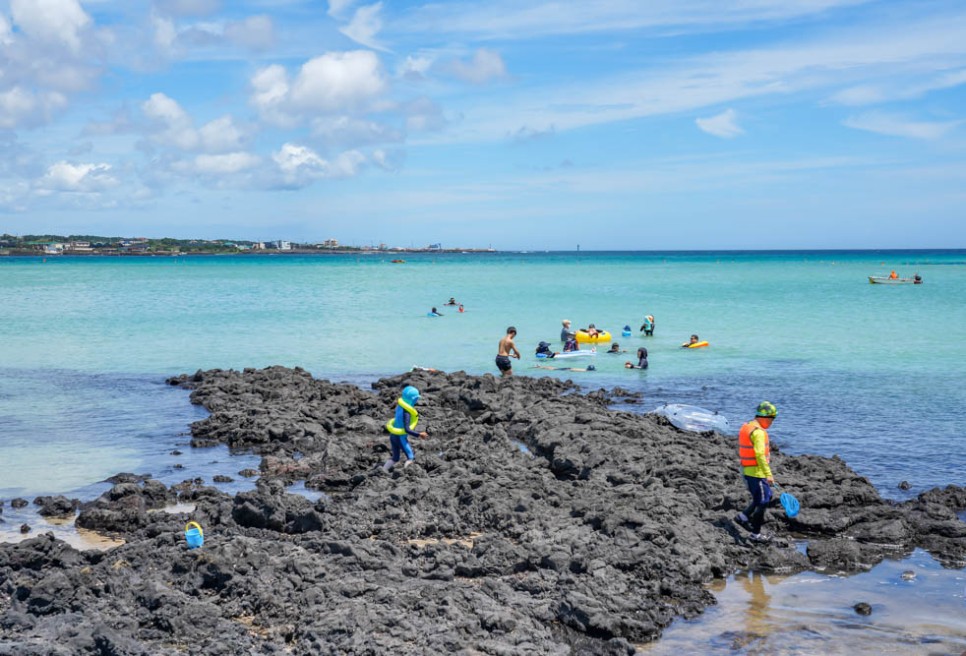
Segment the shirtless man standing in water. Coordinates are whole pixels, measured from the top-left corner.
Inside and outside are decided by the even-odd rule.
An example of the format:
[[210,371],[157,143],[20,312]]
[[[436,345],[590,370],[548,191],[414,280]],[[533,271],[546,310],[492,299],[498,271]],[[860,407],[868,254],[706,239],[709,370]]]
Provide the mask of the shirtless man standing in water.
[[495,359],[496,365],[501,373],[501,377],[512,375],[512,366],[510,356],[520,359],[520,354],[515,345],[513,339],[517,333],[515,327],[511,326],[507,328],[507,334],[499,341],[498,350],[498,354]]

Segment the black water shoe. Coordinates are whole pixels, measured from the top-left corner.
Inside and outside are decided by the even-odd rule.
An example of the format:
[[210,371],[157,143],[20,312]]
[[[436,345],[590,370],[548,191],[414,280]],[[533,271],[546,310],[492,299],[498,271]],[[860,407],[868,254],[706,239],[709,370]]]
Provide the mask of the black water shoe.
[[742,513],[740,513],[734,517],[733,520],[736,524],[750,532],[754,533],[753,529],[748,520]]

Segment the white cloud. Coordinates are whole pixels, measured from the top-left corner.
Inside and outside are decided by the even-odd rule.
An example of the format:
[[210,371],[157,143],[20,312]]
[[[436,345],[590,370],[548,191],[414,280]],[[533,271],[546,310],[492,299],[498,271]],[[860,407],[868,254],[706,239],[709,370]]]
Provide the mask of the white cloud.
[[227,115],[209,122],[198,131],[202,147],[207,153],[224,153],[240,150],[247,138],[245,132],[237,126],[231,116]]
[[295,144],[285,143],[272,157],[282,172],[288,174],[294,173],[299,170],[316,170],[321,171],[326,165],[325,161],[321,158],[312,150],[306,147]]
[[303,64],[294,80],[290,81],[287,71],[281,65],[272,65],[257,71],[251,79],[252,95],[250,101],[264,120],[285,127],[293,127],[307,118],[321,114],[342,114],[369,110],[377,99],[386,89],[387,83],[377,56],[372,51],[353,51],[328,53],[312,59]]
[[401,165],[401,151],[396,151],[390,152],[380,149],[376,149],[370,154],[370,159],[374,165],[386,171],[394,171],[399,169]]
[[337,111],[362,108],[385,90],[386,84],[377,55],[371,52],[358,50],[338,53],[330,53],[311,59],[303,65],[292,86],[291,99],[296,106],[311,111]]
[[441,107],[437,103],[426,97],[422,97],[406,104],[403,109],[406,116],[406,126],[409,131],[432,131],[442,129],[447,123]]
[[706,118],[697,118],[695,122],[699,129],[709,134],[719,137],[729,139],[744,133],[744,130],[736,124],[737,113],[732,109],[728,109],[723,112],[714,116]]
[[865,84],[849,87],[834,94],[831,98],[832,102],[848,106],[861,106],[899,100],[906,100],[919,98],[933,91],[954,88],[966,83],[966,69],[944,70],[936,74],[916,75],[912,80],[900,77],[875,84]]
[[202,154],[197,156],[194,161],[196,171],[202,174],[221,175],[229,175],[253,168],[260,163],[260,158],[253,154],[245,152],[234,152],[216,155]]
[[0,128],[13,129],[35,127],[47,123],[68,106],[71,93],[87,90],[99,74],[98,65],[99,46],[108,42],[107,32],[96,33],[92,28],[92,21],[74,0],[39,0],[35,3],[16,0],[10,4],[14,23],[0,12]]
[[366,157],[360,152],[356,150],[350,150],[339,154],[330,166],[329,177],[351,177],[357,175],[362,167],[367,161]]
[[376,122],[343,115],[320,117],[311,121],[312,135],[330,145],[356,146],[379,143],[396,142],[402,141],[403,137],[398,131],[387,125]]
[[847,118],[842,124],[848,127],[889,136],[894,136],[918,139],[932,140],[940,138],[961,124],[963,121],[932,122],[914,121],[898,115],[881,112],[871,112]]
[[901,68],[906,76],[936,74],[937,69],[948,69],[950,62],[961,62],[966,54],[966,40],[962,39],[966,24],[966,14],[956,17],[933,17],[887,29],[881,25],[836,33],[833,37],[782,47],[731,52],[716,52],[681,60],[676,64],[611,75],[588,81],[533,88],[524,93],[465,106],[462,134],[447,133],[441,138],[475,140],[500,140],[523,124],[540,132],[553,126],[561,132],[592,125],[598,125],[651,116],[690,112],[753,98],[772,97],[843,87],[884,71]]
[[455,76],[461,80],[475,84],[482,84],[489,81],[506,77],[507,73],[505,65],[499,53],[492,50],[481,48],[476,51],[472,59],[468,62],[456,61],[450,64],[449,71]]
[[168,18],[155,15],[151,17],[154,28],[154,44],[161,50],[166,52],[171,50],[177,38],[177,31],[173,21]]
[[[205,124],[200,128],[195,128],[194,120],[178,102],[161,92],[154,94],[141,105],[142,112],[149,122],[149,136],[154,143],[184,151],[198,151],[205,155],[232,155],[244,150],[251,136],[251,126],[239,126],[231,115],[224,115]],[[213,158],[196,160],[212,167],[224,166],[228,159]],[[115,123],[96,127],[102,130],[110,130],[115,127],[126,127],[126,122],[119,126]],[[235,161],[241,161],[240,157],[235,157]]]
[[367,160],[363,154],[355,150],[344,151],[332,161],[324,159],[311,149],[297,144],[286,143],[272,155],[286,187],[302,187],[320,179],[350,177],[356,175]]
[[364,6],[357,9],[348,25],[340,28],[340,32],[356,42],[367,47],[379,50],[386,50],[377,40],[376,35],[382,30],[382,20],[380,15],[383,3],[378,2],[371,5]]
[[79,53],[82,45],[82,33],[93,24],[90,16],[85,12],[77,0],[12,0],[10,6],[14,23],[27,35],[33,39],[47,44],[64,46],[73,53]]
[[398,68],[398,76],[410,79],[421,79],[425,78],[434,61],[433,57],[423,56],[415,56],[409,55]]
[[275,44],[274,26],[271,18],[265,15],[251,16],[241,21],[232,21],[226,24],[224,31],[225,36],[229,41],[246,48],[257,51],[267,50]]
[[193,125],[192,119],[175,100],[162,93],[155,93],[146,101],[142,105],[142,110],[147,117],[160,128],[153,135],[154,140],[165,145],[172,145],[183,150],[191,150],[199,145],[199,136]]
[[0,128],[13,128],[34,112],[37,105],[35,96],[30,92],[20,87],[15,87],[7,91],[0,93]]
[[882,89],[878,87],[870,85],[859,85],[845,89],[834,94],[831,98],[832,102],[848,106],[858,106],[878,103],[887,100],[886,96]]
[[134,131],[134,125],[128,107],[124,106],[118,110],[110,120],[104,121],[90,121],[83,129],[81,133],[83,136],[100,135],[112,135],[128,133]]
[[120,182],[110,173],[112,168],[109,164],[100,163],[72,164],[65,161],[60,161],[50,166],[44,176],[35,182],[35,186],[42,195],[57,191],[68,192],[91,193],[105,190],[117,186]]
[[197,16],[208,15],[218,10],[220,5],[219,0],[156,0],[158,8],[166,13],[181,16]]
[[12,26],[4,14],[0,14],[0,45],[9,45],[12,41]]
[[49,121],[52,113],[63,109],[67,104],[67,98],[62,94],[52,91],[33,92],[17,85],[5,91],[0,91],[0,128],[13,129],[20,127],[34,127]]
[[276,44],[274,23],[269,15],[248,16],[242,20],[230,20],[224,21],[212,20],[178,24],[170,16],[154,13],[151,17],[154,43],[158,50],[167,57],[185,56],[191,50],[236,46],[257,52],[268,50]]
[[345,11],[348,8],[353,4],[355,0],[329,0],[328,5],[328,15],[335,17],[341,16]]
[[280,65],[274,64],[257,71],[251,79],[250,83],[252,89],[251,104],[255,106],[262,118],[282,127],[291,127],[298,121],[286,111],[290,88],[289,78],[286,69]]
[[784,21],[806,16],[813,16],[836,8],[868,3],[872,0],[786,0],[782,2],[766,2],[755,0],[744,2],[721,2],[717,0],[612,0],[562,4],[559,0],[526,2],[515,0],[490,0],[484,3],[473,0],[450,0],[446,2],[425,3],[409,15],[397,28],[413,33],[464,34],[473,39],[528,39],[551,35],[584,34],[600,32],[624,32],[632,30],[650,30],[661,33],[685,33],[731,29],[738,25]]

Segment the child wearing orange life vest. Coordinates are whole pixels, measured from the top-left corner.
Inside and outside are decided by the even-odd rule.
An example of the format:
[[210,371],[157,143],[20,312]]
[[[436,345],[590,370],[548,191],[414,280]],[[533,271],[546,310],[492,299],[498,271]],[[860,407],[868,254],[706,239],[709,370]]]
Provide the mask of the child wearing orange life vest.
[[750,505],[735,517],[735,522],[750,531],[752,540],[760,542],[768,542],[771,537],[761,531],[767,506],[773,496],[771,487],[774,483],[774,478],[769,464],[770,456],[768,429],[777,415],[777,409],[771,402],[763,401],[758,406],[755,419],[743,425],[739,433],[739,455],[745,480],[752,497]]

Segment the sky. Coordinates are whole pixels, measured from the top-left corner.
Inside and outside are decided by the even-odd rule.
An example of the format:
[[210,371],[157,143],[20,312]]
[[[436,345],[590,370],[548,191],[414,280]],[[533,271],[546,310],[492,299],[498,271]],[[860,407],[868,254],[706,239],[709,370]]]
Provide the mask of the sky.
[[490,247],[501,250],[604,250],[966,247],[966,4],[959,0],[595,0],[439,0],[432,2],[345,0],[0,0],[0,233],[247,239],[399,246]]

